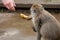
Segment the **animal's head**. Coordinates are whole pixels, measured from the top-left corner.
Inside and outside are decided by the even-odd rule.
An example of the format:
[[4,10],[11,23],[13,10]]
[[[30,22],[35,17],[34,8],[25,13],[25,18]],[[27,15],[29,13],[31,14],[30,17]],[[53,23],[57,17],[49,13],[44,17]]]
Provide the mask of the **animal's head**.
[[30,10],[31,12],[32,18],[38,19],[37,18],[39,17],[43,10],[44,9],[42,5],[40,4],[33,4]]
[[[41,4],[33,4],[30,10],[31,12],[33,25],[34,25],[33,29],[36,31],[37,31],[37,25],[36,25],[39,20],[38,21],[41,11],[43,11],[44,8],[43,7]],[[34,29],[34,28],[35,28],[36,29]]]
[[42,5],[40,4],[33,4],[30,10],[31,12],[35,13],[39,13],[44,9]]

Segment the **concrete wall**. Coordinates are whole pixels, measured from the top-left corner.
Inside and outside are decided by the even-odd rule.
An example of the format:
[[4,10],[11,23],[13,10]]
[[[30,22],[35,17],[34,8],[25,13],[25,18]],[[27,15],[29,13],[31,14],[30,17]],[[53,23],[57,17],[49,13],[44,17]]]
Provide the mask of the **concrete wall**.
[[15,1],[18,5],[19,3],[24,4],[28,4],[37,3],[48,4],[60,4],[60,0],[15,0]]
[[[49,8],[60,8],[60,0],[15,0],[15,3],[18,5],[15,7],[30,7],[31,5],[29,4],[40,3],[38,4],[43,4],[44,7]],[[2,5],[1,4],[1,0],[0,1],[0,6],[4,6]]]

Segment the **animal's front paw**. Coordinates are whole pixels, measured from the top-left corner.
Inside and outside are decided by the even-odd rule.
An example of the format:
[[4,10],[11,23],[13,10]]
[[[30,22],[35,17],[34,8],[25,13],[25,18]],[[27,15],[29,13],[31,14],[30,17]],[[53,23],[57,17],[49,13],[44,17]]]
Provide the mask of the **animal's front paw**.
[[36,31],[34,27],[33,26],[32,28],[35,33]]

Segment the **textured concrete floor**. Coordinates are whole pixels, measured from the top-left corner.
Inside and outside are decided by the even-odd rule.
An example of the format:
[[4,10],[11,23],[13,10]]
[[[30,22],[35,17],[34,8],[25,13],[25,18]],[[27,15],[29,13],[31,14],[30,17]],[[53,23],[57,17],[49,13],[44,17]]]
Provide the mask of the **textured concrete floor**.
[[[20,14],[10,13],[0,13],[0,40],[36,40],[36,34],[32,29],[32,24],[31,20],[22,19],[19,15]],[[58,20],[60,23],[60,14],[53,14]]]
[[35,36],[36,38],[34,31],[33,33],[32,27],[31,20],[27,20],[23,19],[19,16],[19,14],[6,13],[2,14],[0,14],[0,30],[1,28],[0,33],[0,40],[35,40],[36,39]]

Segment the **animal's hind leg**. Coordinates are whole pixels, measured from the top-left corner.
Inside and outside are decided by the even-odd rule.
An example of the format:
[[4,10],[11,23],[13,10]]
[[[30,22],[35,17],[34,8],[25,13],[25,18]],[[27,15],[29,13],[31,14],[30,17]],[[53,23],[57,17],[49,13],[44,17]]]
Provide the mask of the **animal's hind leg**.
[[39,31],[37,33],[37,40],[41,40],[41,35]]
[[37,40],[40,40],[41,38],[41,37],[40,33],[37,33]]

